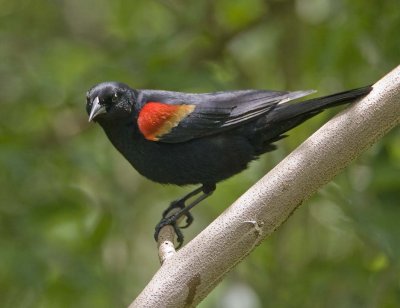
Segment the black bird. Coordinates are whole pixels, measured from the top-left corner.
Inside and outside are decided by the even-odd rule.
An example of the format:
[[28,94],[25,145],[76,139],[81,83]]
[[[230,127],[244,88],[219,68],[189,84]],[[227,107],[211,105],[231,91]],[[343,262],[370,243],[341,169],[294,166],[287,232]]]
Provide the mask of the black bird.
[[[173,226],[178,238],[178,242],[182,244],[183,236],[177,224],[178,218],[186,216],[186,228],[193,220],[189,210],[214,192],[217,183],[246,169],[250,161],[257,159],[262,154],[273,150],[277,147],[273,143],[285,137],[284,133],[319,113],[325,109],[350,102],[369,93],[373,87],[368,86],[297,103],[290,102],[315,91],[282,91],[248,90],[196,94],[156,90],[137,90],[119,82],[105,82],[96,85],[88,91],[86,108],[90,121],[99,122],[112,143],[140,174],[155,182],[176,185],[201,184],[201,186],[182,198],[172,202],[164,212],[161,221],[156,225],[155,240],[162,227],[169,224]],[[171,209],[180,209],[175,214],[170,215]],[[185,203],[193,198],[192,202]]]

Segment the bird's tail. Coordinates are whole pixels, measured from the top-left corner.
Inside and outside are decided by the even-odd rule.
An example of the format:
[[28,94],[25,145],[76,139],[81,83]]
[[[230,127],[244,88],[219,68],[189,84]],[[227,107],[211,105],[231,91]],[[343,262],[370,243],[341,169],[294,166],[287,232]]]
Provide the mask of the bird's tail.
[[299,117],[305,120],[321,112],[326,109],[348,103],[368,94],[372,90],[372,86],[367,86],[365,87],[359,88],[346,91],[326,96],[312,99],[308,100],[298,103],[286,103],[278,105],[270,114],[271,118],[269,120],[274,122],[278,122],[285,121]]
[[367,86],[365,87],[359,88],[338,93],[322,97],[312,99],[297,103],[286,103],[278,104],[274,110],[270,112],[267,116],[260,121],[258,126],[262,135],[263,145],[259,152],[260,154],[274,149],[274,145],[272,143],[285,137],[284,133],[297,126],[326,109],[348,103],[366,95],[372,90],[372,86]]

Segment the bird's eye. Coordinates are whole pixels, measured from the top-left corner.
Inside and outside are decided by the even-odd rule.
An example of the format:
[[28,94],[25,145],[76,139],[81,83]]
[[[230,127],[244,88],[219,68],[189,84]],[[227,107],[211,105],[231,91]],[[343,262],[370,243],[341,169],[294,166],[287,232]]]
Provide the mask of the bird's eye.
[[115,103],[117,102],[118,98],[118,97],[117,93],[114,93],[113,97],[112,95],[112,102]]

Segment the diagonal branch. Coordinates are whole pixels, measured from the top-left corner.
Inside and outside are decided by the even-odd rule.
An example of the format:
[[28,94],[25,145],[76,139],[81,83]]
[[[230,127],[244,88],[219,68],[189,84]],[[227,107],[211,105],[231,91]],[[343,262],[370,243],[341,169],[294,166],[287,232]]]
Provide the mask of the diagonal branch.
[[150,282],[129,307],[181,307],[194,306],[207,296],[231,269],[247,255],[264,239],[279,227],[302,202],[330,180],[390,130],[400,123],[400,66],[399,66],[374,85],[373,91],[366,97],[357,103],[353,104],[322,127],[251,188],[195,238],[179,251],[166,260]]

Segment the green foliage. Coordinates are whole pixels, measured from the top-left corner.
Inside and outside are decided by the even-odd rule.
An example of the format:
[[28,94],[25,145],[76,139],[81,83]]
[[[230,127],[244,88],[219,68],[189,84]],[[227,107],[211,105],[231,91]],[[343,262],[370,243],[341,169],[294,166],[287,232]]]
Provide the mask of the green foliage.
[[[158,88],[187,91],[207,91],[248,88],[285,89],[316,89],[323,94],[372,83],[398,64],[400,51],[398,1],[366,2],[361,0],[187,1],[121,1],[0,1],[0,97],[0,307],[125,307],[143,288],[159,266],[152,236],[153,228],[167,203],[190,189],[156,185],[139,176],[109,143],[100,128],[88,124],[84,108],[86,91],[98,81],[119,80],[138,88]],[[395,129],[297,211],[282,228],[258,248],[202,303],[202,307],[233,307],[232,303],[254,307],[398,307],[400,303],[400,130]],[[216,194],[194,211],[196,222],[185,234],[188,240],[201,230],[252,184],[330,117],[332,112],[317,117],[291,132],[291,138],[279,142],[280,148],[252,164],[249,170],[221,184]]]

